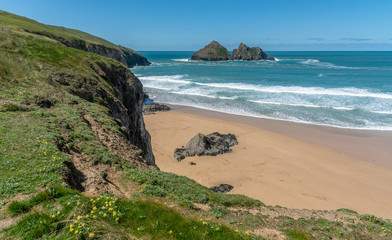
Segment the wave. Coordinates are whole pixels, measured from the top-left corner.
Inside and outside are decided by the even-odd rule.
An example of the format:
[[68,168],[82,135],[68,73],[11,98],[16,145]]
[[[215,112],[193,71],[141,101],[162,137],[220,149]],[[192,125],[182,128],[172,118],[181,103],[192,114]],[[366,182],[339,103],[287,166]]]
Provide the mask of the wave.
[[298,104],[286,103],[272,102],[256,100],[249,100],[247,101],[252,102],[262,104],[281,105],[288,106],[300,107],[317,108],[329,108],[337,110],[354,110],[354,108],[343,107],[339,107],[323,106],[319,105],[305,104]]
[[250,112],[243,109],[230,107],[220,106],[205,104],[201,105],[200,103],[182,102],[167,100],[161,102],[169,104],[185,106],[193,107],[201,109],[230,114],[242,116],[259,118],[276,120],[290,122],[305,124],[323,126],[338,128],[345,129],[366,130],[379,131],[392,131],[392,127],[388,126],[365,126],[361,127],[351,126],[343,126],[332,124],[315,122],[303,120],[297,118],[293,116],[285,116],[285,118],[279,117],[275,117],[264,115],[263,114]]
[[223,96],[211,95],[203,94],[197,91],[191,91],[187,90],[189,91],[172,91],[168,92],[171,93],[179,95],[183,95],[198,96],[210,98],[216,99],[229,100],[234,100],[238,98],[239,97],[227,97]]
[[188,62],[191,60],[187,58],[183,58],[185,59],[170,59],[177,62]]
[[314,66],[330,68],[339,69],[361,69],[356,67],[351,67],[335,65],[331,63],[327,62],[320,62],[319,60],[315,59],[307,59],[303,61],[300,61],[301,64],[310,65]]
[[138,76],[139,79],[145,81],[150,81],[167,82],[176,83],[189,84],[193,82],[191,81],[182,79],[185,77],[187,77],[187,75],[162,75],[160,76]]
[[311,87],[289,86],[290,87],[282,86],[267,86],[257,85],[238,83],[204,83],[194,82],[194,84],[203,86],[207,86],[217,88],[225,88],[237,90],[242,90],[262,92],[271,93],[289,93],[305,95],[323,95],[340,96],[361,97],[365,97],[387,99],[392,99],[392,94],[370,92],[366,90],[355,88],[334,88],[329,89],[318,87]]
[[371,111],[374,113],[383,114],[388,115],[392,115],[392,111]]
[[185,95],[198,96],[210,98],[216,98],[216,97],[209,95],[199,93],[195,92],[189,92],[177,91],[173,91],[169,93],[171,93],[181,95]]

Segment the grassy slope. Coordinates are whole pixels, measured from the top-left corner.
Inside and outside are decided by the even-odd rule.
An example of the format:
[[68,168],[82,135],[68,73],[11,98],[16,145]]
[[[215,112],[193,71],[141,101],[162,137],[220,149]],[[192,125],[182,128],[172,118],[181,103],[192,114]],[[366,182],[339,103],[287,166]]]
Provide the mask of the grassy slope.
[[[0,30],[0,108],[0,224],[11,221],[11,225],[0,232],[0,239],[20,239],[52,238],[63,239],[81,238],[128,239],[136,238],[159,239],[262,239],[247,232],[268,228],[285,235],[290,239],[327,239],[331,237],[345,239],[391,239],[392,223],[370,216],[362,216],[343,210],[337,213],[347,219],[334,220],[322,218],[324,212],[317,212],[316,217],[283,216],[292,214],[282,208],[266,207],[260,202],[243,196],[215,193],[187,178],[154,170],[136,168],[138,159],[131,159],[125,162],[110,149],[105,146],[82,116],[86,114],[93,117],[100,125],[112,134],[125,138],[125,134],[112,116],[106,102],[96,93],[90,102],[78,96],[104,88],[109,93],[113,91],[110,79],[100,78],[94,69],[100,63],[122,65],[116,61],[93,54],[56,44],[53,40],[19,30],[25,28],[67,34],[71,33],[92,42],[104,40],[72,30],[63,30],[57,27],[49,27],[18,16],[0,14],[0,25],[7,29]],[[131,193],[126,199],[119,199],[115,196],[107,195],[90,198],[74,190],[70,190],[62,180],[63,162],[70,161],[69,149],[78,151],[87,156],[90,161],[113,165],[120,172],[124,172],[123,182]],[[94,87],[85,89],[78,84],[87,80],[95,82]],[[65,77],[70,85],[64,85],[54,81]],[[283,210],[279,216],[272,215],[268,211],[277,212]],[[21,201],[22,194],[33,194]],[[210,210],[206,211],[196,210],[199,206]]]
[[[54,36],[61,37],[70,41],[74,39],[81,39],[89,43],[102,45],[110,48],[119,49],[125,49],[135,54],[140,55],[140,54],[132,50],[122,46],[116,45],[110,42],[103,39],[87,33],[77,30],[63,27],[46,25],[27,18],[6,12],[0,10],[0,27],[9,30],[23,34],[30,35],[25,31],[32,32],[37,32],[46,33]],[[47,37],[46,40],[50,40]]]

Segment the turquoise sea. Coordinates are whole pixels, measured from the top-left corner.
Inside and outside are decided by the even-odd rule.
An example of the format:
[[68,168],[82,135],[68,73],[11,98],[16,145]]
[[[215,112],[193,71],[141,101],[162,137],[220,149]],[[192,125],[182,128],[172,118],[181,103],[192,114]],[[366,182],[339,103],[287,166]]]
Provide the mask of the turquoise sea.
[[193,52],[141,52],[153,65],[136,67],[131,70],[142,82],[150,97],[157,102],[188,106],[228,113],[249,116],[313,124],[355,129],[392,130],[392,52],[266,52],[270,56],[276,57],[278,61],[256,61],[252,62],[238,61],[216,62],[188,61]]

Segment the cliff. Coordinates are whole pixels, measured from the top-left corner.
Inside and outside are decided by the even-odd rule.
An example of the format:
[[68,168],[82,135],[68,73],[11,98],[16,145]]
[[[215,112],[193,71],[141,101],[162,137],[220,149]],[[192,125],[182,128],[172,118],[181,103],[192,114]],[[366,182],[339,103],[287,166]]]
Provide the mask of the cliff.
[[235,60],[243,60],[247,61],[262,60],[275,60],[272,58],[268,58],[267,54],[265,52],[264,53],[260,47],[249,47],[243,43],[240,43],[238,49],[234,49],[232,53],[232,59]]
[[191,60],[195,60],[214,61],[223,61],[230,60],[231,56],[227,49],[221,45],[216,41],[213,41],[207,45],[203,48],[193,54],[192,55]]
[[0,23],[3,19],[2,27],[11,31],[23,33],[24,32],[35,35],[40,35],[53,40],[58,43],[66,46],[93,53],[116,60],[129,67],[148,65],[152,64],[144,56],[131,49],[118,45],[112,43],[100,38],[84,32],[72,29],[61,27],[42,24],[30,19],[9,13],[0,10]]
[[[1,55],[0,65],[1,70],[0,77],[3,87],[13,91],[21,91],[26,93],[17,97],[2,89],[1,99],[17,100],[31,106],[37,106],[49,109],[55,114],[55,109],[60,111],[53,120],[60,128],[47,131],[60,136],[61,142],[73,142],[59,148],[72,156],[80,154],[87,160],[120,164],[127,162],[144,162],[155,166],[155,161],[151,146],[150,135],[145,129],[142,111],[142,105],[144,96],[142,84],[129,69],[130,66],[148,64],[147,60],[139,54],[127,48],[115,45],[97,37],[75,30],[41,24],[29,19],[5,12],[0,10],[0,38],[2,43],[0,51]],[[114,139],[125,139],[129,147],[136,155],[127,159],[120,154],[113,154],[115,148],[113,144],[106,147],[104,139],[98,139],[99,133],[86,134],[92,131],[91,126],[86,125],[85,117],[95,116],[94,120]],[[68,129],[72,129],[82,136],[77,140],[68,133]],[[42,123],[46,124],[48,119],[42,118]],[[69,109],[70,115],[64,113],[65,109]]]

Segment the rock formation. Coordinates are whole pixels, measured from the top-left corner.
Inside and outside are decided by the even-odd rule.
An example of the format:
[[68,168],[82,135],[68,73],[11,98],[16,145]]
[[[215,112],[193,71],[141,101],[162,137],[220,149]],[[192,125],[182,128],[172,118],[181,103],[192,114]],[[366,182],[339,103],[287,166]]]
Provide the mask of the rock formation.
[[276,60],[268,57],[266,53],[262,51],[263,50],[259,47],[249,47],[243,43],[240,43],[238,49],[234,49],[232,53],[232,59],[235,60],[243,60],[247,61],[262,60]]
[[249,47],[243,43],[240,43],[238,49],[234,49],[231,56],[227,49],[215,41],[213,41],[203,48],[196,52],[192,54],[191,60],[217,61],[236,60],[252,61],[259,60],[270,60],[275,61],[275,58],[272,57],[268,57],[266,53],[262,51],[261,47]]
[[156,112],[165,111],[169,111],[171,110],[170,107],[167,106],[162,104],[153,103],[151,104],[144,104],[143,107],[143,114],[145,115],[154,114]]
[[213,186],[208,189],[210,189],[215,192],[219,192],[224,193],[231,191],[233,188],[233,186],[228,184],[221,184],[218,186]]
[[239,143],[238,142],[234,134],[221,134],[217,132],[208,135],[204,135],[199,133],[189,141],[185,147],[175,149],[174,153],[174,157],[179,161],[180,161],[189,156],[195,156],[210,155],[214,156],[228,152],[232,151],[230,147]]
[[227,49],[221,45],[216,41],[213,41],[206,46],[193,54],[192,55],[191,60],[195,60],[214,61],[222,61],[231,60],[231,56]]

